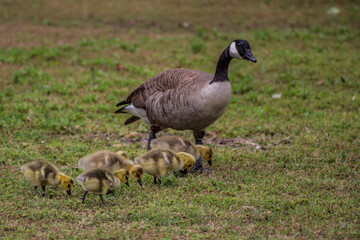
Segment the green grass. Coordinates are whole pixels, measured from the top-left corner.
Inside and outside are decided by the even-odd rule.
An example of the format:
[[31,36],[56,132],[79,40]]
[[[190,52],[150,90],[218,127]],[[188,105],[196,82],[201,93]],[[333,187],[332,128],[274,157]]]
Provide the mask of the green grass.
[[[296,1],[291,4],[285,1],[228,1],[158,1],[150,3],[146,1],[118,1],[75,3],[68,1],[1,1],[0,6],[0,200],[0,237],[5,239],[40,238],[107,239],[111,238],[180,239],[188,238],[205,239],[360,239],[360,147],[360,81],[359,4],[355,1]],[[124,98],[138,85],[155,74],[168,68],[183,67],[213,73],[220,52],[235,38],[248,39],[258,64],[235,60],[231,62],[229,73],[233,94],[225,114],[207,130],[206,142],[214,148],[213,174],[191,175],[184,178],[168,177],[160,188],[153,186],[151,177],[145,176],[143,189],[133,180],[129,188],[124,185],[105,199],[114,206],[104,207],[97,196],[89,194],[85,205],[81,204],[82,189],[77,183],[69,199],[60,187],[48,188],[48,195],[40,200],[34,196],[32,188],[18,170],[22,164],[38,159],[51,160],[63,171],[75,178],[80,172],[76,165],[79,158],[101,149],[124,150],[133,158],[145,152],[148,126],[139,122],[125,127],[123,123],[127,116],[114,114],[116,103]],[[161,134],[176,134],[191,138],[191,132],[167,130]],[[340,15],[332,16],[325,12],[332,6],[340,8]],[[244,143],[243,139],[262,145],[262,149]],[[281,94],[281,98],[273,98],[273,94]]]

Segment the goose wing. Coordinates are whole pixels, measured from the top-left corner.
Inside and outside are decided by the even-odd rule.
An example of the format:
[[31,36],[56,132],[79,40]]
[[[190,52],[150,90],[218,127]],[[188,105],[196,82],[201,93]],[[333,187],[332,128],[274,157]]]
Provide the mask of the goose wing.
[[212,79],[212,75],[206,73],[201,71],[196,70],[180,69],[171,69],[160,73],[149,79],[138,87],[130,94],[126,100],[119,102],[116,106],[127,104],[133,104],[137,108],[141,108],[146,109],[146,103],[149,98],[154,97],[158,98],[164,93],[169,91],[178,92],[182,92],[196,88],[200,88],[204,85],[209,83]]

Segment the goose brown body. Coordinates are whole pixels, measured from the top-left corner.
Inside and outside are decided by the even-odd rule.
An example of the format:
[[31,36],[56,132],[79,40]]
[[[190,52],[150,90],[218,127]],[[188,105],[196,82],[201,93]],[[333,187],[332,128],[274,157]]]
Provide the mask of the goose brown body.
[[146,110],[147,119],[150,124],[158,126],[162,128],[172,128],[178,130],[183,130],[187,129],[194,130],[200,130],[205,128],[217,120],[224,112],[226,107],[230,100],[231,94],[231,87],[229,81],[218,82],[211,84],[208,83],[213,79],[212,75],[198,70],[178,69],[171,69],[160,73],[151,78],[134,90],[128,98],[127,101],[132,103],[134,107]]

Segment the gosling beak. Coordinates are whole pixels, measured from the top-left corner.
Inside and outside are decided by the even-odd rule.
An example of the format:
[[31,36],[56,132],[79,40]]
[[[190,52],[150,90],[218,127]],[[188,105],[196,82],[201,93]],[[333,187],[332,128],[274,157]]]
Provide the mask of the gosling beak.
[[70,196],[71,196],[71,189],[70,189],[65,192]]
[[208,163],[211,167],[212,165],[212,160],[209,160]]
[[129,188],[129,182],[127,182],[129,181],[125,182],[125,183]]
[[137,180],[137,182],[138,182],[140,186],[142,186],[142,182],[141,179]]
[[246,49],[246,51],[244,57],[246,59],[252,62],[256,63],[257,61],[252,54],[250,49]]

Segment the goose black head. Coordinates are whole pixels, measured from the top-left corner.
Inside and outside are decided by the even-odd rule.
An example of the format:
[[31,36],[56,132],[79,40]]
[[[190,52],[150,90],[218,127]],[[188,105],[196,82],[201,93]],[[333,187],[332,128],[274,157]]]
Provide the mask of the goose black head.
[[239,39],[237,39],[232,42],[229,47],[229,55],[234,58],[241,59],[245,59],[250,61],[256,63],[257,61],[254,57],[251,52],[251,49],[249,44],[248,41]]

